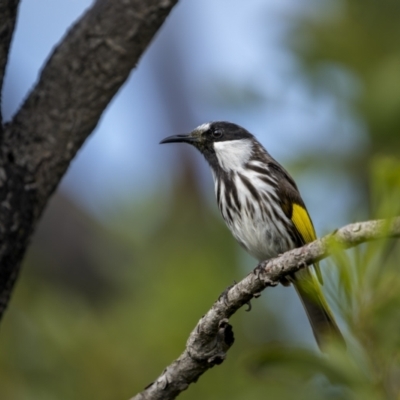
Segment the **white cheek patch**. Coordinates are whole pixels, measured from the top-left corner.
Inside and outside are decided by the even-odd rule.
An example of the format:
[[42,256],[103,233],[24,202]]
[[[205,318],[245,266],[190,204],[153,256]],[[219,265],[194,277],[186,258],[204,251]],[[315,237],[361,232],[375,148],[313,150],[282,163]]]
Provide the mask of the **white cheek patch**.
[[241,168],[244,164],[248,162],[251,156],[252,152],[252,144],[251,140],[247,139],[241,139],[238,140],[214,142],[214,148],[218,161],[220,165],[225,171],[236,170]]

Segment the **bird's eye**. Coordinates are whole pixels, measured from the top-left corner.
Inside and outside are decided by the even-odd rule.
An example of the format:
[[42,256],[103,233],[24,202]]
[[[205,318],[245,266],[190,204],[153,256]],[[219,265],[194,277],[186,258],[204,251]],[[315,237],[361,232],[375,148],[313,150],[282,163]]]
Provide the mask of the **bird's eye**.
[[222,137],[223,135],[223,134],[222,130],[218,129],[214,129],[213,131],[212,129],[212,134],[213,138],[218,139]]

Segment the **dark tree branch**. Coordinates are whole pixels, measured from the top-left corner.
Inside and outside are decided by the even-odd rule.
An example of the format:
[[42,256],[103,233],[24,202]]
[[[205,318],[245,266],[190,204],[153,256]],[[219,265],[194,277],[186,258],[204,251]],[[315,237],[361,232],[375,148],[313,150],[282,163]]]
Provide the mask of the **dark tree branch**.
[[3,123],[1,107],[1,96],[5,71],[7,63],[11,41],[15,26],[17,15],[17,11],[19,3],[19,0],[0,0],[0,137],[1,139],[3,128]]
[[43,209],[77,151],[96,126],[103,111],[127,77],[177,1],[173,0],[98,0],[69,31],[50,57],[41,74],[39,81],[11,122],[5,128],[1,144],[0,163],[0,317],[5,309],[30,237]]
[[260,263],[256,269],[241,281],[233,286],[216,301],[212,307],[200,320],[190,335],[184,351],[179,358],[167,367],[159,377],[142,392],[130,400],[167,400],[174,399],[192,383],[196,382],[203,373],[215,365],[221,363],[225,359],[227,351],[233,343],[233,332],[227,320],[241,307],[246,304],[268,286],[276,286],[283,277],[330,255],[331,251],[337,251],[339,247],[344,249],[352,247],[364,242],[389,237],[400,237],[400,216],[392,220],[379,220],[350,224],[323,238],[297,249],[291,250],[276,258]]

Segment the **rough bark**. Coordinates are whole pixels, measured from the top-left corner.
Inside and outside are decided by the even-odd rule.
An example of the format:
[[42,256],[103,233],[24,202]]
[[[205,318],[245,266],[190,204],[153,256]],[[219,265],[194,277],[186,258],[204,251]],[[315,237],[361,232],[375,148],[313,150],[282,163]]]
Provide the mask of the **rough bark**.
[[[0,0],[0,90],[3,86],[3,81],[5,73],[11,41],[15,26],[17,15],[17,11],[19,3],[19,0]],[[2,121],[1,100],[1,89],[0,92],[0,121]],[[2,124],[0,124],[0,138],[1,138],[3,129]]]
[[[39,80],[11,122],[5,126],[0,145],[0,318],[6,308],[21,262],[34,228],[47,202],[76,153],[97,124],[103,111],[139,61],[140,57],[178,0],[97,0],[94,4],[70,30],[55,49],[44,67]],[[9,0],[8,4],[18,4]]]
[[349,248],[368,241],[389,237],[400,237],[400,217],[390,220],[379,220],[350,224],[323,238],[302,247],[289,251],[278,257],[267,261],[261,262],[254,271],[221,295],[211,308],[200,320],[190,335],[184,351],[181,356],[168,366],[159,377],[140,393],[130,400],[167,400],[174,399],[192,383],[196,382],[202,374],[212,367],[223,362],[226,357],[227,351],[234,342],[233,332],[228,320],[238,309],[255,297],[268,286],[276,286],[285,276],[326,257],[333,251]]

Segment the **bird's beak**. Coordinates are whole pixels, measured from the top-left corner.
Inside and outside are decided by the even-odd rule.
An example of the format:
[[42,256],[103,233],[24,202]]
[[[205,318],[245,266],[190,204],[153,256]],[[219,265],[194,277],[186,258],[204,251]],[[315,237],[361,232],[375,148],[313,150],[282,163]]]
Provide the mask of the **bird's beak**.
[[198,136],[194,136],[191,134],[179,134],[181,135],[176,135],[170,136],[164,139],[160,142],[160,144],[169,143],[183,142],[184,143],[194,144],[198,142],[199,141],[199,137]]

